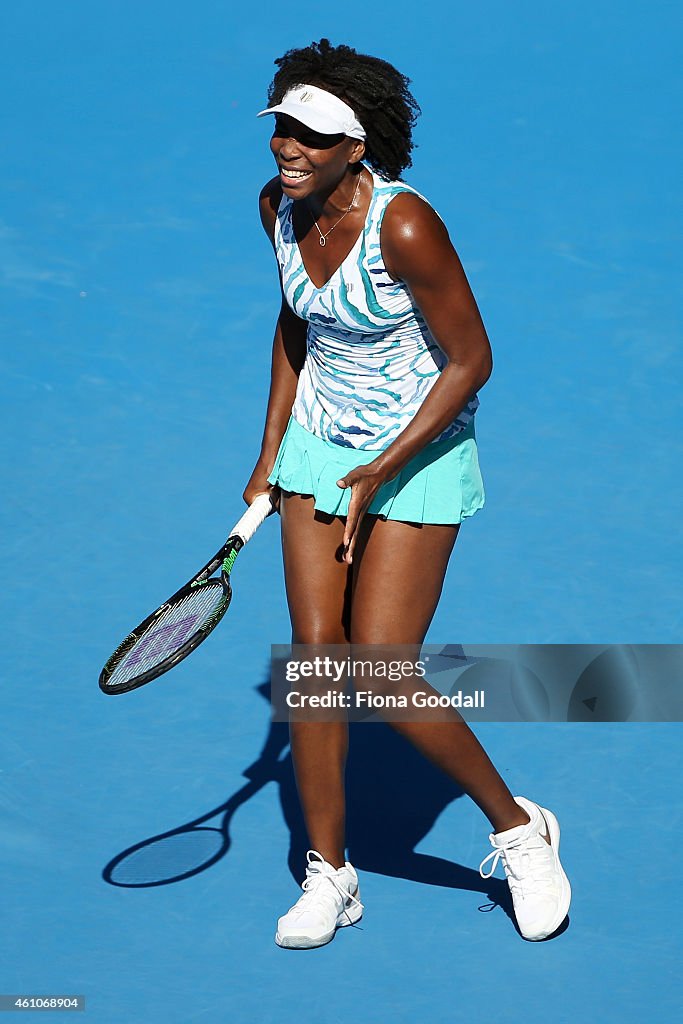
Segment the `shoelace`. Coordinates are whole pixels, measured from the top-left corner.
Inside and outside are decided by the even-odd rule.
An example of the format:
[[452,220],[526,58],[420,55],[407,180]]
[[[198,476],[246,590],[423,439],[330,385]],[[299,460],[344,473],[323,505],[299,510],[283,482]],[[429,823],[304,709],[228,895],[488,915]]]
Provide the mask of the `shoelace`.
[[307,875],[301,887],[304,891],[304,896],[300,897],[296,909],[306,909],[306,905],[310,903],[312,897],[319,895],[318,890],[324,881],[329,881],[341,897],[343,902],[343,911],[347,913],[346,901],[350,900],[352,904],[356,904],[362,911],[364,905],[347,889],[338,881],[337,870],[324,860],[321,854],[314,850],[308,850],[307,855],[308,870],[312,873]]
[[[533,894],[542,894],[553,888],[553,876],[548,854],[550,848],[540,836],[514,839],[495,849],[481,862],[479,870],[480,876],[485,879],[492,877],[501,859],[512,891]],[[483,871],[484,865],[491,859],[493,863],[488,874]],[[535,838],[544,846],[531,845],[529,841]]]

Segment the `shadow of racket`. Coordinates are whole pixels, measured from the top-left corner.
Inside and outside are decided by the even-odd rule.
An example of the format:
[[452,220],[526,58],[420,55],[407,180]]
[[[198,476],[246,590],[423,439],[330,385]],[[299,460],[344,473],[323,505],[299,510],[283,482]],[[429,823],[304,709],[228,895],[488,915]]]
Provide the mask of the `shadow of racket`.
[[188,879],[211,867],[227,853],[231,845],[230,824],[235,812],[269,782],[278,778],[277,762],[259,760],[244,772],[250,780],[232,795],[225,803],[205,814],[183,825],[135,844],[114,857],[103,870],[102,876],[107,883],[118,887],[141,888],[170,884]]
[[[266,740],[257,760],[242,772],[249,781],[229,797],[225,803],[185,824],[139,842],[116,855],[103,869],[102,877],[108,884],[128,888],[144,888],[176,883],[190,878],[213,866],[229,851],[231,843],[230,826],[235,812],[270,782],[280,783],[286,762],[279,758],[289,742],[288,725],[271,722]],[[256,687],[256,693],[269,701],[270,680]]]
[[[250,780],[223,804],[204,815],[176,828],[140,842],[118,854],[103,869],[102,876],[107,883],[118,887],[141,888],[170,884],[188,879],[211,867],[227,853],[231,845],[230,824],[235,812],[269,782],[275,780],[278,775],[272,762],[258,761],[244,772]],[[206,824],[215,820],[214,824]]]

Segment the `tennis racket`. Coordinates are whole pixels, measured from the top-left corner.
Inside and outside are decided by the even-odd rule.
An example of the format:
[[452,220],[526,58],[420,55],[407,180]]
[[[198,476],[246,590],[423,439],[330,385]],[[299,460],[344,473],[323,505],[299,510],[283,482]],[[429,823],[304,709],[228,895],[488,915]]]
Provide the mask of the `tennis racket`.
[[[100,689],[107,694],[119,694],[133,690],[160,676],[179,663],[201,644],[216,627],[228,609],[232,595],[230,576],[237,555],[274,508],[269,493],[259,494],[231,531],[226,542],[201,571],[137,626],[119,645],[103,667],[99,679]],[[212,576],[220,566],[220,576]]]

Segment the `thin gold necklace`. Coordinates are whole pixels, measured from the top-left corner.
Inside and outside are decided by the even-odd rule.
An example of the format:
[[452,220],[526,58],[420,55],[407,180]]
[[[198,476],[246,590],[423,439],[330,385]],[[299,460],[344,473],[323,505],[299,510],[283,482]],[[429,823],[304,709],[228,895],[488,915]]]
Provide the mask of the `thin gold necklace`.
[[352,209],[355,203],[359,189],[362,175],[362,170],[358,174],[358,179],[352,200],[348,208],[343,212],[339,218],[325,234],[322,233],[318,224],[309,208],[313,222],[320,236],[319,243],[321,247],[325,247],[327,238],[329,235]]

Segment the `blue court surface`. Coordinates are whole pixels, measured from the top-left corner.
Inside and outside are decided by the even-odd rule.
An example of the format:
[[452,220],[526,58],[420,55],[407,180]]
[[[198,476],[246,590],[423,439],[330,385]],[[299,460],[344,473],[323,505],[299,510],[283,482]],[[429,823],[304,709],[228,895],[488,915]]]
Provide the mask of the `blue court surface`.
[[[0,761],[1,993],[82,994],[92,1023],[272,1022],[636,1021],[673,1018],[680,976],[681,888],[671,871],[680,838],[681,733],[679,724],[488,724],[477,732],[511,788],[556,810],[563,829],[563,858],[575,892],[568,929],[548,943],[524,943],[512,925],[504,880],[481,881],[477,868],[489,849],[488,824],[475,805],[382,726],[355,729],[349,767],[350,855],[361,875],[364,920],[318,952],[287,953],[272,942],[276,918],[294,902],[302,871],[301,834],[285,726],[271,726],[265,693],[270,645],[290,640],[276,519],[270,519],[240,558],[232,608],[215,635],[176,671],[133,694],[106,699],[96,685],[101,665],[121,636],[208,558],[242,510],[241,494],[259,452],[278,294],[275,264],[255,211],[258,190],[273,172],[262,108],[276,55],[323,36],[387,58],[409,76],[423,110],[409,182],[430,198],[448,224],[491,337],[496,368],[482,395],[476,426],[488,505],[462,529],[429,640],[435,643],[676,643],[681,641],[681,430],[680,269],[679,7],[661,2],[386,4],[325,8],[308,0],[289,6],[72,0],[58,5],[39,1],[6,9],[0,41],[4,93],[1,219],[4,629]],[[145,840],[203,818],[203,828],[121,858]]]

